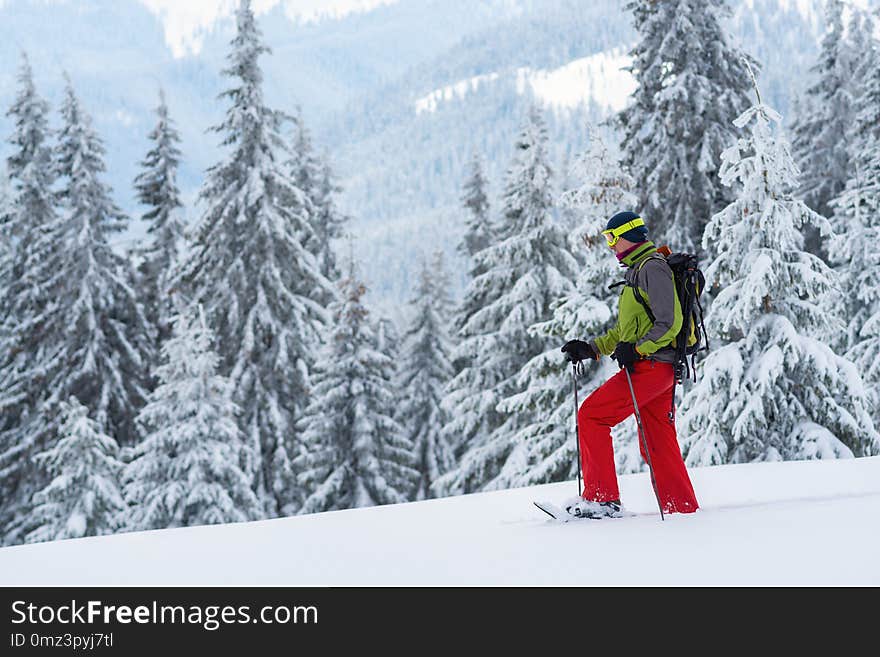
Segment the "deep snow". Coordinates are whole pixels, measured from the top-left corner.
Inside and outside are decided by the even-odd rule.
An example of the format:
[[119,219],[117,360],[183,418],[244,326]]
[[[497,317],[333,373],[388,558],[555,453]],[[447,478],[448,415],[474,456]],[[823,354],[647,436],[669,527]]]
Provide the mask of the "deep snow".
[[397,505],[239,524],[146,532],[0,548],[0,585],[798,585],[880,585],[880,458],[733,465],[690,469],[702,510],[690,516],[672,515],[661,523],[647,474],[620,477],[622,498],[629,511],[649,514],[625,519],[555,523],[530,504],[534,498],[559,502],[576,492],[572,482]]

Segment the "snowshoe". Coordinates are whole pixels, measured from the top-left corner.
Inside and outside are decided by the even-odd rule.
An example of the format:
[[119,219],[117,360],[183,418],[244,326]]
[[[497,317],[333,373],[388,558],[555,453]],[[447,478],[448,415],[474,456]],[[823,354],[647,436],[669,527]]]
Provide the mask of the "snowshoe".
[[603,519],[604,518],[619,518],[627,515],[622,506],[620,500],[598,502],[584,499],[580,497],[576,497],[566,501],[563,505],[564,510],[570,515],[576,518]]

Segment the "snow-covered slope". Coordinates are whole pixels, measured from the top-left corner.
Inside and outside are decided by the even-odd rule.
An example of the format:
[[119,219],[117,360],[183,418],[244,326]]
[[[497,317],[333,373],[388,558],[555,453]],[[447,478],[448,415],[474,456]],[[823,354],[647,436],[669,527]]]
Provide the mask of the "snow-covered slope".
[[[510,75],[516,80],[517,92],[522,95],[528,89],[542,105],[555,109],[571,109],[594,102],[610,111],[621,111],[637,86],[634,78],[625,68],[631,64],[631,57],[618,48],[607,52],[602,52],[575,60],[554,70],[533,70],[528,67],[519,68]],[[415,101],[415,113],[436,111],[442,102],[463,98],[470,93],[478,91],[481,85],[496,82],[501,76],[498,72],[479,75],[442,87]]]
[[880,581],[880,456],[864,459],[731,465],[690,470],[703,509],[693,515],[658,517],[647,474],[624,476],[620,480],[623,499],[630,510],[648,515],[618,520],[553,523],[530,504],[534,498],[560,501],[575,492],[574,482],[398,505],[232,525],[145,532],[0,549],[0,585],[875,585]]
[[617,48],[575,60],[570,63],[551,71],[527,71],[521,84],[530,86],[537,98],[544,104],[552,108],[562,108],[571,109],[593,102],[609,112],[617,112],[623,109],[637,86],[635,79],[625,68],[631,64],[631,57],[621,49]]

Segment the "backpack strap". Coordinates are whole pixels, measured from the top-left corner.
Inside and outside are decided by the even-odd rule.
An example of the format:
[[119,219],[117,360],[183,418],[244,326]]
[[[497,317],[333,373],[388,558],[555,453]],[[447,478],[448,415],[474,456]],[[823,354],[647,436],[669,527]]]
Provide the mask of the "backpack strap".
[[652,324],[656,323],[656,319],[649,305],[642,295],[638,287],[638,273],[640,273],[643,266],[651,259],[657,259],[661,260],[665,263],[666,259],[661,253],[652,253],[639,264],[632,282],[626,281],[624,282],[631,288],[636,299],[644,308]]
[[642,305],[646,312],[652,324],[656,323],[656,319],[653,313],[648,304],[641,294],[637,286],[638,285],[631,285],[635,297],[638,302]]

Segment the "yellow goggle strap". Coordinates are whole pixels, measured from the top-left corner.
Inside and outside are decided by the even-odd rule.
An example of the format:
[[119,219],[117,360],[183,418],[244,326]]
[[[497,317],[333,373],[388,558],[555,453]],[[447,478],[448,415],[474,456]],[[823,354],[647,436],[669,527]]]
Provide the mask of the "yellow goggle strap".
[[620,238],[623,234],[635,228],[645,225],[642,218],[637,218],[616,228],[603,231],[602,234],[605,235],[609,245],[613,246]]

